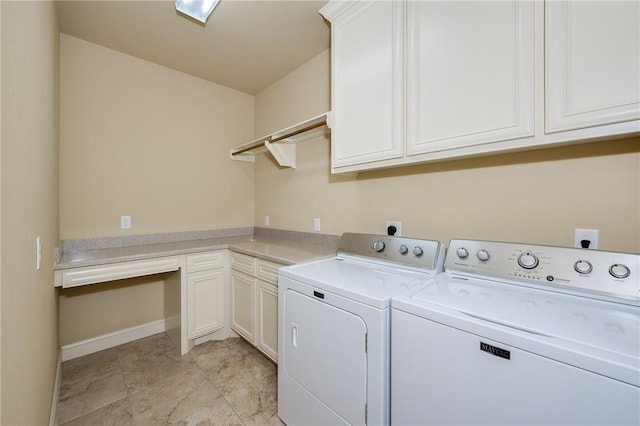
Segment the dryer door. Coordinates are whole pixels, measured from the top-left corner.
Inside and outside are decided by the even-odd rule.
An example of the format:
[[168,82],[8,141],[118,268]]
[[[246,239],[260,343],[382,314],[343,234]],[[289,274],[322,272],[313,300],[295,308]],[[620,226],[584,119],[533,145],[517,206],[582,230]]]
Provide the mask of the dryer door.
[[366,333],[366,323],[358,316],[329,304],[291,289],[284,291],[284,364],[284,372],[329,408],[350,424],[365,424],[367,356],[365,347]]

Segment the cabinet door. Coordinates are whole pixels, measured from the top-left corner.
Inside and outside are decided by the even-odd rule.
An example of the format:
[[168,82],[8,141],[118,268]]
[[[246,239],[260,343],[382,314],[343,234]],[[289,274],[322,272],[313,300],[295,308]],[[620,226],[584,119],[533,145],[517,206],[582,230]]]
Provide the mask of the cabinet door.
[[636,1],[548,1],[546,6],[546,129],[548,133],[615,123],[640,119],[640,3]]
[[200,272],[187,275],[187,302],[188,306],[187,319],[187,337],[190,339],[205,335],[224,327],[225,309],[225,301],[224,292],[226,280],[224,269],[213,270]]
[[258,348],[277,364],[278,356],[277,352],[278,346],[278,292],[277,287],[264,282],[258,281],[258,293],[257,297],[259,333],[258,334]]
[[456,148],[478,146],[504,140],[533,136],[534,120],[534,18],[533,4],[529,1],[513,0],[509,1],[409,1],[407,16],[407,154],[422,154]]
[[231,328],[255,345],[255,331],[254,300],[255,278],[246,275],[232,270],[231,275]]
[[322,10],[331,22],[332,32],[332,108],[333,114],[332,137],[332,168],[394,158],[403,157],[403,60],[402,55],[404,2],[378,1],[363,1],[344,5],[336,17]]

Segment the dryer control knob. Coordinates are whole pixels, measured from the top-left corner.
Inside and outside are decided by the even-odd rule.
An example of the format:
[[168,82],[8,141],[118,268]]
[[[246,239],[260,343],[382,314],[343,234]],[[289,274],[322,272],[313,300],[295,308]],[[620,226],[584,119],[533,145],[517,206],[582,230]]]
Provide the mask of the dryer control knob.
[[413,254],[417,257],[419,257],[423,255],[423,249],[421,247],[417,246],[413,248]]
[[405,245],[401,245],[399,248],[399,250],[400,254],[405,255],[408,253],[408,247]]
[[526,269],[533,269],[538,266],[539,262],[538,258],[533,254],[528,252],[524,252],[526,253],[521,253],[518,257],[517,261],[520,266]]
[[461,259],[463,259],[467,258],[469,254],[467,249],[463,247],[461,247],[456,250],[456,252],[457,256]]
[[489,252],[483,249],[482,249],[477,252],[477,256],[480,261],[485,261],[489,260],[490,256]]
[[622,279],[623,278],[627,278],[630,274],[630,270],[627,266],[620,264],[614,264],[609,268],[609,272],[613,277]]
[[581,274],[587,274],[591,272],[592,272],[593,268],[591,263],[587,261],[583,260],[577,260],[579,261],[575,262],[574,267],[575,271]]
[[385,247],[385,243],[383,241],[379,240],[376,240],[373,245],[373,249],[377,252],[381,252],[383,251]]

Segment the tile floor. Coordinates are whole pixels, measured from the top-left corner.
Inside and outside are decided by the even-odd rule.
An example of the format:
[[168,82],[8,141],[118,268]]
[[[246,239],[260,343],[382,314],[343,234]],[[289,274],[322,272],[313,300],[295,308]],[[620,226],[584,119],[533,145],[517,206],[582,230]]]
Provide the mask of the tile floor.
[[57,422],[59,426],[92,425],[246,425],[283,425],[277,415],[277,385],[276,366],[240,337],[219,341],[210,341],[195,347],[189,354],[181,356],[166,334],[162,333],[63,363],[59,401],[57,409]]

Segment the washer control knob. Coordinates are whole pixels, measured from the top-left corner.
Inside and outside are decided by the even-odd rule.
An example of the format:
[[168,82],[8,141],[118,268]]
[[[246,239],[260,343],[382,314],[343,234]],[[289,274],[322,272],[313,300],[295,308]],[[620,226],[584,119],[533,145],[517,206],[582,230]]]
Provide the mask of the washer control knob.
[[423,249],[421,247],[417,246],[413,248],[413,254],[417,257],[419,257],[423,255]]
[[408,253],[408,247],[404,244],[400,246],[399,249],[400,254],[405,255]]
[[579,261],[575,262],[574,267],[575,271],[581,274],[587,274],[591,272],[592,272],[593,268],[591,263],[587,261],[583,260],[577,260]]
[[383,241],[379,240],[376,240],[373,245],[373,249],[377,252],[381,252],[383,251],[385,247],[385,243]]
[[527,269],[533,269],[537,267],[539,263],[539,261],[537,257],[533,254],[529,252],[524,252],[519,255],[517,260],[519,265],[524,268]]
[[479,260],[484,262],[485,261],[489,260],[490,256],[489,252],[483,249],[482,249],[477,252],[477,256]]
[[630,270],[627,266],[620,264],[614,264],[609,268],[609,272],[613,277],[622,279],[623,278],[627,278],[630,274]]
[[456,250],[456,252],[457,256],[461,259],[463,259],[467,258],[469,254],[467,249],[463,247],[461,247]]

